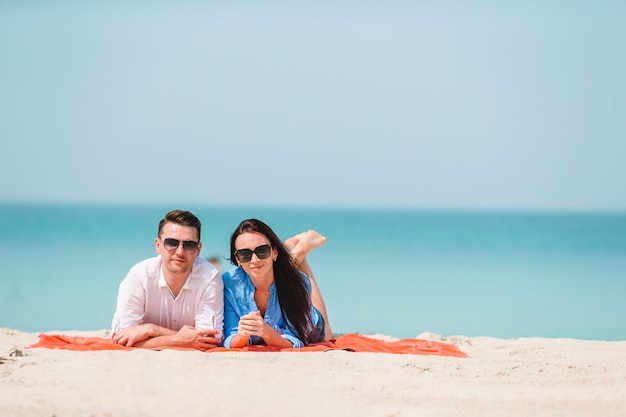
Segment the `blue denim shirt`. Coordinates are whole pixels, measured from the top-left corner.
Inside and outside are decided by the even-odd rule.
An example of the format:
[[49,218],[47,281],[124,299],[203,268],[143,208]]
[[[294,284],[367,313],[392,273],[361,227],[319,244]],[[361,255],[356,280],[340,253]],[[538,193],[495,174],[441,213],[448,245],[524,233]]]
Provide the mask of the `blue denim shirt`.
[[[241,316],[259,310],[254,299],[255,288],[246,272],[240,266],[225,272],[222,276],[224,284],[224,338],[223,347],[231,348],[231,340],[238,332],[238,324]],[[282,315],[274,282],[270,288],[270,296],[264,317],[264,321],[283,337],[292,342],[294,348],[304,347],[304,343],[298,337],[294,329],[288,325]],[[316,308],[312,306],[312,321],[320,336],[321,341],[323,337],[325,324],[323,316]],[[257,336],[251,336],[249,344],[264,344],[263,339]],[[309,294],[311,290],[309,278],[303,275]]]

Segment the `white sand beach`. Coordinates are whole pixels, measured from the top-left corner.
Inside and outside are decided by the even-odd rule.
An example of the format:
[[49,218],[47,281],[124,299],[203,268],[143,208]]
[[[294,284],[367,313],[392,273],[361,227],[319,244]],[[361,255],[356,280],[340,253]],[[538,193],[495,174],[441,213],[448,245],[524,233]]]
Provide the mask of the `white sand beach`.
[[[428,333],[421,334],[416,338],[443,341],[455,344],[472,357],[464,358],[337,351],[292,353],[163,351],[140,350],[79,352],[26,347],[38,341],[38,334],[5,328],[0,330],[0,416],[14,417],[33,416],[79,417],[90,416],[233,416],[237,415],[286,416],[511,416],[626,416],[626,341],[614,342],[540,338],[505,339],[460,336],[444,337]],[[79,332],[60,331],[49,333],[88,336],[109,336],[107,331]],[[378,338],[395,339],[374,334]]]

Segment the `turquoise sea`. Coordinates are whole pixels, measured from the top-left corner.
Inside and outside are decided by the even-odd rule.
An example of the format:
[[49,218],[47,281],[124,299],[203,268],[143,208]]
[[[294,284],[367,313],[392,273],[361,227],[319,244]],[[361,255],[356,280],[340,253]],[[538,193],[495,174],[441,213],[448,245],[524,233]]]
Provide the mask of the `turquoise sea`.
[[[600,340],[626,340],[626,214],[509,213],[487,212],[329,209],[138,206],[40,205],[0,204],[0,284],[0,326],[31,332],[109,329],[119,283],[133,264],[153,254],[158,221],[172,208],[191,209],[202,221],[203,257],[215,254],[227,257],[229,236],[242,218],[256,217],[268,223],[283,239],[312,227],[328,237],[327,245],[312,254],[309,259],[325,299],[334,332],[380,333],[398,337],[414,337],[423,332],[451,335],[511,337],[564,337]],[[225,258],[222,267],[231,267]]]

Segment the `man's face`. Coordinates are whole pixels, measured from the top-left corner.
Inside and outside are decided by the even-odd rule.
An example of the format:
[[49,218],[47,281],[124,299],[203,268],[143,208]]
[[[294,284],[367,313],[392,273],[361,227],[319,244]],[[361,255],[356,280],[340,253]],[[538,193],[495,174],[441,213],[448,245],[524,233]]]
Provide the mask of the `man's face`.
[[[155,239],[156,252],[161,255],[164,273],[172,275],[184,275],[185,278],[189,275],[196,257],[200,254],[201,245],[198,241],[198,234],[196,228],[188,226],[183,226],[173,223],[168,222],[162,227],[161,236]],[[191,252],[188,251],[193,244],[188,242],[198,242],[197,248],[192,248]]]

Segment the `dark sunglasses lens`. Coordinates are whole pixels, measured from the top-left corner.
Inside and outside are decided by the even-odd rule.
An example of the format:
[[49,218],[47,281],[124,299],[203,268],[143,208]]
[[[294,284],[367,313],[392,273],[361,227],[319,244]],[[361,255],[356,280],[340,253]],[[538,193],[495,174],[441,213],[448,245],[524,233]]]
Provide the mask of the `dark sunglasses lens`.
[[[172,238],[167,238],[163,240],[165,249],[169,251],[177,250],[181,242],[179,240]],[[199,248],[199,243],[195,241],[182,241],[183,248],[186,252],[191,253],[195,252]]]
[[165,249],[169,251],[177,249],[180,243],[180,241],[176,239],[171,238],[167,238],[163,240],[163,241],[165,248]]
[[254,251],[254,252],[260,260],[261,259],[265,259],[269,257],[271,253],[271,246],[269,245],[258,246]]
[[252,257],[252,253],[254,253],[249,249],[240,249],[242,250],[238,250],[235,252],[236,256],[240,262],[245,263],[250,261]]
[[183,244],[183,248],[186,252],[191,253],[195,252],[198,248],[198,242],[194,241],[184,241]]

